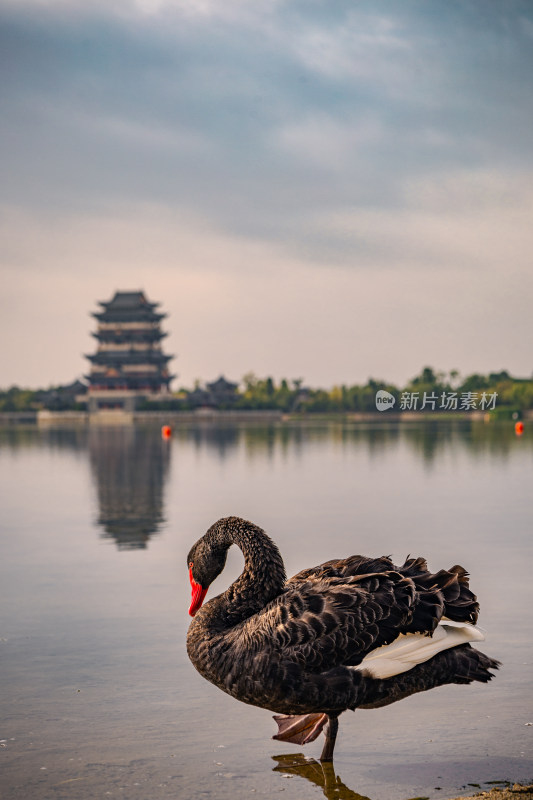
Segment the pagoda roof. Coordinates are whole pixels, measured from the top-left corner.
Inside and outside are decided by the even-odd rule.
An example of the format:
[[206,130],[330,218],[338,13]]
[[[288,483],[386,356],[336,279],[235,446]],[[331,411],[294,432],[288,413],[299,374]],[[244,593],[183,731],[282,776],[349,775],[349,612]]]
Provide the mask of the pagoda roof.
[[37,395],[40,402],[47,402],[54,399],[64,399],[76,397],[76,396],[87,392],[87,384],[77,379],[68,385],[61,385],[45,390],[38,392]]
[[162,320],[167,315],[164,313],[159,313],[154,310],[161,304],[148,301],[143,291],[130,291],[124,292],[116,291],[114,297],[109,301],[97,301],[103,310],[93,312],[92,316],[102,321],[116,322],[137,321],[149,321],[153,322]]
[[97,331],[92,331],[91,334],[94,338],[101,340],[120,341],[130,341],[138,342],[159,340],[168,336],[168,333],[158,328],[118,329],[110,328],[112,329],[101,329]]
[[138,308],[108,308],[98,312],[92,312],[92,316],[101,321],[108,322],[156,322],[160,321],[167,316],[165,313],[157,313],[148,307],[143,307],[139,306]]
[[116,291],[114,297],[109,301],[98,301],[100,305],[109,310],[114,309],[121,310],[125,309],[130,310],[140,308],[148,308],[153,309],[160,305],[157,301],[155,303],[148,301],[143,291]]
[[122,350],[116,351],[107,350],[103,351],[98,351],[94,354],[84,356],[93,363],[107,364],[121,364],[166,363],[175,356],[163,354],[161,351],[147,350],[132,350],[126,351]]
[[238,387],[238,383],[233,383],[229,381],[222,375],[215,381],[207,384],[207,389],[213,392],[228,391],[232,392],[236,391]]

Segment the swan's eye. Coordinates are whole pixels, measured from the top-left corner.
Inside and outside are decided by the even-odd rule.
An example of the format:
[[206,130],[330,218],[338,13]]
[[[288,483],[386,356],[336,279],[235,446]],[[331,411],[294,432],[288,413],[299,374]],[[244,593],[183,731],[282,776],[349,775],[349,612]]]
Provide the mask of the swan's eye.
[[188,565],[190,570],[191,568],[192,570],[193,564],[192,560],[191,563],[190,561]]

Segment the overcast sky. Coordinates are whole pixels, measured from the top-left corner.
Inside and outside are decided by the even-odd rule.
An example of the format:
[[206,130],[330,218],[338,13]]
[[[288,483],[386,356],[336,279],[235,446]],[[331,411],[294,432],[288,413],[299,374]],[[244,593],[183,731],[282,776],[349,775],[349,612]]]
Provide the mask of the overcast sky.
[[509,0],[121,0],[0,0],[1,272],[0,324],[3,356],[0,385],[44,386],[73,380],[89,369],[83,354],[95,351],[93,310],[117,290],[142,289],[167,312],[165,350],[175,354],[176,387],[223,374],[236,381],[251,370],[260,376],[303,378],[309,386],[364,382],[371,376],[403,383],[426,365],[464,373],[505,369],[523,377],[532,375],[533,193],[533,2]]

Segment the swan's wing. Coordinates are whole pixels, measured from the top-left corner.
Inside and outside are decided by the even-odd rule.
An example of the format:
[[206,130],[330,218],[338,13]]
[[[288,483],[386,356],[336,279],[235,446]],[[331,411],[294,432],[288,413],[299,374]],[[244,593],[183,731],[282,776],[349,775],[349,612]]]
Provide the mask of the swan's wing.
[[374,559],[359,555],[354,555],[344,559],[333,559],[316,566],[302,570],[287,581],[287,585],[298,584],[309,578],[322,578],[345,577],[375,573],[380,573],[398,570],[389,557],[385,556]]
[[[479,612],[479,606],[476,595],[469,589],[469,574],[461,565],[455,565],[448,569],[433,573],[428,571],[426,561],[422,558],[408,558],[398,570],[401,574],[413,580],[419,594],[418,610],[414,620],[414,627],[409,628],[411,632],[428,630],[433,630],[442,616],[457,622],[476,624]],[[439,606],[441,610],[435,609],[438,613],[431,613],[431,606]]]
[[365,655],[376,647],[393,641],[411,622],[416,599],[416,591],[412,580],[395,572],[345,577],[310,577],[301,582],[291,581],[287,586],[286,592],[274,600],[259,613],[244,622],[234,633],[239,639],[239,644],[250,652],[269,652],[285,661],[303,666],[309,672],[321,672],[339,666],[357,665]]
[[357,555],[348,558],[331,560],[320,565],[301,571],[287,582],[287,586],[297,585],[308,579],[343,577],[394,571],[413,580],[418,596],[412,620],[404,632],[432,633],[443,616],[455,621],[476,624],[480,608],[475,595],[469,588],[468,573],[462,566],[456,565],[447,570],[431,573],[424,558],[408,558],[402,566],[395,566],[388,555],[375,559]]

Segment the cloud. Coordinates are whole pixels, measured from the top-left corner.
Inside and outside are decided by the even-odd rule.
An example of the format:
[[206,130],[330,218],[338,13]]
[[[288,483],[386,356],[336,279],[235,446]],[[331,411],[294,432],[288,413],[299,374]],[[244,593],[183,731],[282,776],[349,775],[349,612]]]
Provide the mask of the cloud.
[[[294,0],[282,2],[124,0],[119,3],[20,0],[0,3],[2,181],[1,186],[5,327],[19,333],[20,353],[9,364],[19,383],[26,369],[41,377],[53,362],[68,380],[82,348],[60,337],[60,321],[89,347],[87,309],[116,289],[142,285],[151,297],[169,303],[179,352],[185,339],[191,360],[184,377],[213,376],[217,363],[237,377],[247,370],[299,373],[316,382],[365,378],[371,373],[405,379],[425,361],[461,367],[460,359],[480,370],[497,353],[496,366],[529,365],[523,292],[509,291],[508,268],[529,287],[531,140],[532,12],[522,3],[395,2]],[[49,356],[33,354],[27,319],[49,334],[40,345]],[[424,315],[440,321],[432,337],[420,338]],[[470,335],[483,327],[486,339]],[[476,343],[465,355],[464,341]],[[494,325],[487,335],[483,318]]]
[[464,171],[415,181],[405,188],[405,206],[394,211],[378,209],[343,209],[315,220],[315,228],[324,238],[343,239],[347,250],[364,253],[360,264],[372,268],[379,261],[390,265],[390,269],[399,269],[406,263],[429,269],[457,267],[487,275],[492,272],[506,279],[510,273],[522,273],[525,279],[530,273],[530,253],[533,247],[533,231],[528,223],[533,213],[533,172],[513,176],[492,171]]

